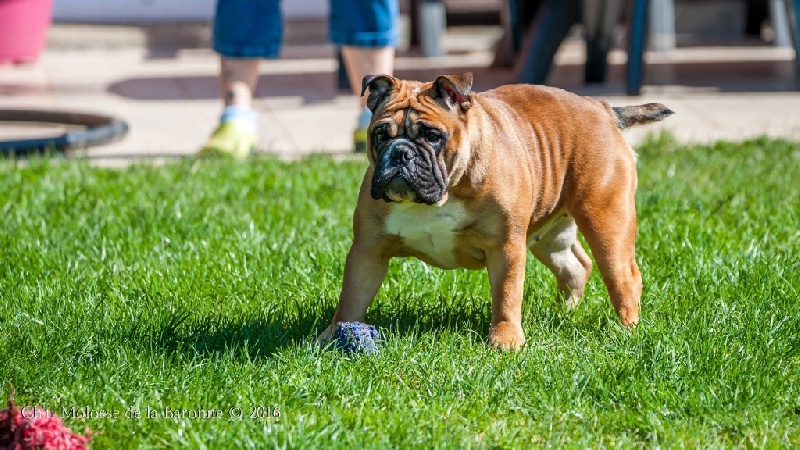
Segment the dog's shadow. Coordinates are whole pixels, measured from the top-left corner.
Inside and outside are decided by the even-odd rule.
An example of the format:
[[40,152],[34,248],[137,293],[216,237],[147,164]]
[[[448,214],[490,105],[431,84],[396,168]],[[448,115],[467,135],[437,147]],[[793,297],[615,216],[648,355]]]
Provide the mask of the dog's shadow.
[[[148,326],[138,323],[123,331],[127,338],[139,343],[149,349],[170,353],[179,353],[187,356],[212,358],[227,355],[246,358],[250,360],[268,358],[287,349],[303,345],[310,346],[318,333],[325,329],[334,311],[331,306],[318,309],[308,314],[293,314],[274,309],[250,316],[231,318],[224,316],[201,316],[185,310],[177,310],[155,325]],[[487,299],[466,297],[454,299],[432,298],[428,301],[408,303],[397,300],[375,303],[366,317],[366,321],[379,329],[384,336],[419,335],[434,332],[477,333],[483,336],[488,330],[491,313],[490,303]]]
[[169,353],[177,353],[192,357],[213,358],[227,355],[236,358],[243,357],[249,359],[269,358],[283,349],[306,341],[309,335],[309,331],[316,327],[317,318],[313,316],[289,318],[282,314],[259,314],[242,317],[214,316],[202,316],[183,310],[179,310],[172,313],[168,318],[153,326],[135,324],[125,331],[129,337],[149,349]]
[[[121,330],[125,338],[149,351],[176,353],[192,357],[211,358],[229,356],[251,360],[269,358],[278,353],[300,346],[310,347],[316,336],[326,328],[334,313],[335,299],[331,298],[323,302],[309,304],[302,301],[294,305],[267,303],[258,312],[239,314],[201,313],[179,308],[159,317],[155,322],[139,321]],[[466,292],[452,297],[439,294],[422,295],[411,298],[379,296],[368,311],[366,322],[377,327],[384,337],[393,338],[443,332],[484,336],[488,333],[491,321],[491,301],[488,292]],[[566,326],[573,327],[577,325],[572,314],[553,300],[552,286],[542,287],[542,277],[531,275],[525,289],[523,304],[523,318],[539,327],[556,330]],[[591,316],[602,315],[605,309],[594,306]],[[592,324],[597,321],[587,317]]]

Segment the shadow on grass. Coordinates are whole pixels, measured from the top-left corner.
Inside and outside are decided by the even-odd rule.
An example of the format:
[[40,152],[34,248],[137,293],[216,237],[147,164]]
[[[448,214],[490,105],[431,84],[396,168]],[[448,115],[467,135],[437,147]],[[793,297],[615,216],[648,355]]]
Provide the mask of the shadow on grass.
[[[203,315],[182,308],[160,316],[156,322],[139,321],[122,330],[123,339],[142,349],[153,352],[205,358],[231,357],[252,360],[268,358],[287,349],[310,344],[328,324],[334,312],[334,306],[310,305],[307,313],[298,313],[297,309],[273,304],[254,315],[244,316],[239,314]],[[487,335],[491,321],[491,299],[478,295],[466,295],[450,298],[439,295],[424,295],[406,299],[397,297],[377,299],[367,314],[366,321],[375,326],[385,335],[400,337],[442,332]],[[571,314],[555,303],[548,292],[535,294],[526,292],[523,315],[527,322],[551,330],[576,326]]]
[[310,332],[315,328],[318,321],[313,315],[297,318],[288,318],[281,314],[271,314],[269,310],[258,316],[242,318],[216,317],[199,317],[188,311],[175,311],[167,320],[155,326],[133,325],[126,333],[130,339],[149,350],[167,353],[176,353],[193,357],[219,357],[223,355],[230,355],[252,359],[268,358],[286,348],[309,341]]
[[439,296],[425,301],[408,302],[398,298],[389,301],[376,303],[371,309],[367,316],[367,320],[378,328],[400,335],[415,334],[420,334],[443,331],[462,332],[475,332],[482,334],[488,330],[491,312],[490,300],[479,297],[469,296],[454,298],[446,298]]
[[[123,332],[126,339],[150,351],[179,354],[192,357],[212,358],[232,355],[237,358],[255,359],[268,358],[286,349],[311,343],[327,325],[334,312],[332,307],[322,308],[305,315],[289,314],[276,307],[262,311],[258,316],[229,318],[225,316],[210,316],[200,317],[187,310],[176,310],[157,324],[135,323]],[[460,333],[473,332],[483,335],[488,331],[490,320],[490,300],[481,298],[468,298],[450,299],[438,298],[425,301],[405,302],[396,299],[374,304],[367,316],[366,322],[374,325],[383,332],[400,336],[445,331]]]

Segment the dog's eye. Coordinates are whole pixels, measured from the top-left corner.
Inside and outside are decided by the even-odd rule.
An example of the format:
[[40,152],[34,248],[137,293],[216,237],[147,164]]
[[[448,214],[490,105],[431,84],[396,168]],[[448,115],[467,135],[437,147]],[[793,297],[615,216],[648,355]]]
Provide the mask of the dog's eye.
[[443,136],[441,132],[437,130],[433,129],[427,129],[424,135],[424,139],[430,143],[433,144],[437,143],[442,140]]
[[385,128],[380,128],[376,130],[375,130],[373,134],[374,137],[377,142],[381,142],[387,140],[388,138],[388,134]]

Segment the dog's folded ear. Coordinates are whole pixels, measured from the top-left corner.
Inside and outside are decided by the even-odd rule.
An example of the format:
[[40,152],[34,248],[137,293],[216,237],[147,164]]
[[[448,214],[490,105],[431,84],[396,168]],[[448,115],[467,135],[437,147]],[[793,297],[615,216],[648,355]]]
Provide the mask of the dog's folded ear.
[[369,88],[369,95],[367,101],[367,107],[374,113],[377,107],[386,99],[396,83],[397,79],[388,75],[378,74],[380,75],[368,75],[363,78],[361,94],[362,97]]
[[473,80],[473,74],[470,72],[455,73],[457,74],[444,75],[438,76],[434,82],[434,88],[439,98],[441,98],[448,107],[458,106],[464,111],[470,108],[472,103],[471,96],[471,91]]

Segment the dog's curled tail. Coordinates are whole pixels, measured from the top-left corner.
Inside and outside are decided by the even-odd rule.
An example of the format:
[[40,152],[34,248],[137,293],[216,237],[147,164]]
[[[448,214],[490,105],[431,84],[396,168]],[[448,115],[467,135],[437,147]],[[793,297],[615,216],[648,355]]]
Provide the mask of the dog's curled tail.
[[675,113],[664,105],[659,103],[648,103],[642,105],[618,107],[612,107],[606,103],[606,106],[612,114],[613,118],[618,129],[623,130],[632,126],[643,125],[661,120]]

